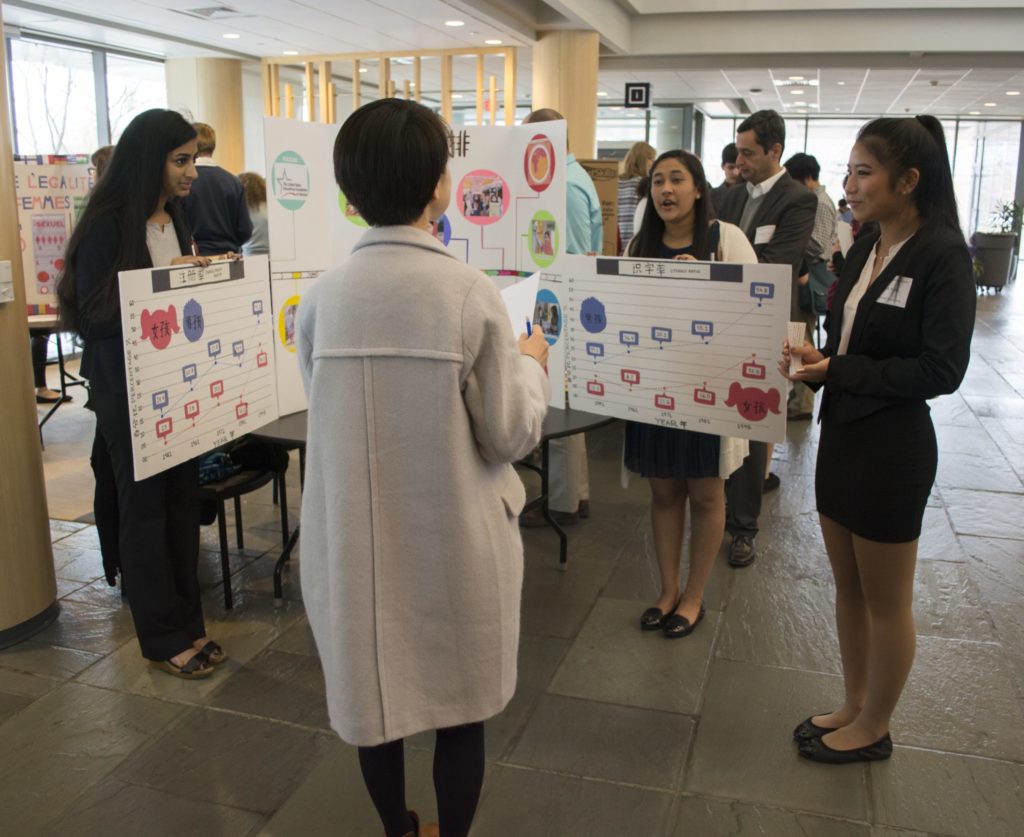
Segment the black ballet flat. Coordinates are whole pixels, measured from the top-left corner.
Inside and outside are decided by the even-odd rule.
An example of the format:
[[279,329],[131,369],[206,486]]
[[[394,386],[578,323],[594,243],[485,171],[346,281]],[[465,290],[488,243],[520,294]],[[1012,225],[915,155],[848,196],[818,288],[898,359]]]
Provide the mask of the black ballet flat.
[[640,626],[642,631],[653,631],[662,630],[666,619],[678,606],[681,596],[669,613],[664,613],[657,607],[651,607],[644,611],[640,618]]
[[835,728],[826,728],[815,725],[812,720],[814,716],[810,716],[798,725],[793,732],[793,738],[795,742],[799,744],[812,739],[818,739],[827,733],[835,731]]
[[705,605],[702,603],[696,620],[691,624],[690,621],[681,615],[674,612],[667,616],[663,621],[663,632],[666,638],[672,639],[685,637],[692,633],[705,616]]
[[886,733],[883,737],[873,743],[863,747],[850,750],[837,750],[832,748],[820,738],[810,739],[800,744],[798,751],[801,756],[815,762],[840,765],[861,762],[876,761],[888,759],[892,754],[893,746],[890,734]]

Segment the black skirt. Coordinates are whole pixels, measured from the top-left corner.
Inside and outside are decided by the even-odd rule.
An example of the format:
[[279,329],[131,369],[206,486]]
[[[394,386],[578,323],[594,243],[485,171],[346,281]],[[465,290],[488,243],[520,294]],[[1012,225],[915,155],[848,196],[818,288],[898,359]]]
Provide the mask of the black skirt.
[[719,476],[720,436],[627,421],[625,428],[624,462],[627,469],[646,478],[670,478],[679,480]]
[[884,409],[851,423],[830,422],[826,413],[822,420],[815,479],[817,510],[861,537],[878,542],[901,543],[917,539],[920,535],[924,512],[935,478],[937,466],[937,443],[927,404],[921,401]]

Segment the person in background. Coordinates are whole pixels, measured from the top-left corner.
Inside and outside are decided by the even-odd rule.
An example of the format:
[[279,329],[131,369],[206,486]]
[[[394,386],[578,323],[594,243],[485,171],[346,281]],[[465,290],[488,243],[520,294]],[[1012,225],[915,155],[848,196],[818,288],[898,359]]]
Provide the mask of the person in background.
[[238,253],[253,234],[253,226],[249,213],[244,190],[239,179],[214,163],[212,156],[216,147],[216,133],[210,125],[197,121],[193,125],[197,133],[199,153],[196,162],[198,177],[184,203],[186,215],[192,235],[200,255],[207,256]]
[[[938,450],[927,399],[954,392],[967,372],[977,299],[971,259],[960,228],[943,127],[933,116],[876,119],[862,127],[850,155],[846,196],[857,220],[878,222],[879,234],[861,238],[849,249],[832,308],[832,326],[825,349],[785,344],[779,369],[788,377],[823,388],[815,487],[820,526],[836,585],[835,609],[846,699],[838,709],[805,719],[793,732],[801,757],[832,764],[888,759],[893,750],[889,723],[912,666],[916,642],[913,609],[914,575],[923,516],[936,474]],[[788,368],[791,354],[802,364],[793,374]]]
[[199,533],[198,466],[194,459],[145,479],[135,480],[118,285],[119,271],[183,264],[205,265],[209,259],[188,255],[191,240],[179,204],[195,180],[196,130],[176,112],[155,108],[137,115],[124,131],[103,177],[97,182],[82,217],[68,241],[64,267],[57,290],[63,324],[84,340],[80,374],[89,381],[90,403],[96,414],[95,454],[99,450],[115,479],[119,520],[118,553],[128,600],[142,654],[156,668],[186,679],[205,679],[226,656],[222,647],[206,636],[198,577]]
[[853,213],[845,198],[840,198],[838,202],[838,216],[840,220],[846,223],[851,223],[853,219]]
[[[585,439],[583,433],[552,440],[549,445],[549,491],[548,506],[550,515],[561,524],[572,524],[589,517],[589,480]],[[600,201],[591,178],[572,153],[568,153],[566,167],[566,253],[594,255],[601,251],[603,242],[603,227]],[[561,114],[549,107],[530,112],[522,123],[527,124],[564,120]],[[547,526],[541,510],[538,506],[520,517],[520,524],[527,527]]]
[[418,103],[387,97],[359,108],[342,125],[333,149],[337,184],[370,226],[342,267],[326,272],[304,296],[298,315],[297,352],[308,399],[308,465],[302,501],[302,586],[307,614],[323,667],[331,727],[357,748],[361,772],[388,837],[437,835],[437,825],[422,826],[405,801],[404,737],[437,729],[433,773],[442,836],[466,837],[472,823],[484,776],[484,721],[504,710],[516,686],[523,556],[517,517],[525,502],[525,489],[512,466],[539,442],[550,389],[544,369],[549,347],[540,328],[515,340],[503,300],[489,277],[453,257],[429,230],[450,202],[449,128],[437,114]]
[[723,147],[721,158],[721,167],[724,177],[723,182],[710,190],[710,197],[716,217],[721,213],[721,203],[727,191],[743,181],[736,163],[738,154],[736,143],[732,142]]
[[645,142],[637,142],[630,149],[625,158],[622,171],[619,176],[618,189],[618,212],[617,216],[620,241],[622,248],[634,236],[634,215],[636,211],[638,199],[638,188],[641,182],[646,180],[656,155],[654,148]]
[[[704,590],[723,538],[725,518],[724,480],[741,464],[749,449],[745,440],[627,421],[625,433],[624,467],[649,479],[652,496],[652,528],[662,590],[656,604],[641,614],[641,630],[661,630],[667,638],[683,638],[693,631],[705,615]],[[757,263],[755,252],[740,228],[713,219],[708,186],[700,160],[690,152],[678,150],[663,153],[654,163],[651,174],[650,199],[640,230],[627,248],[629,256],[668,259]],[[680,562],[688,505],[691,513],[689,571],[685,588],[680,589]]]
[[266,188],[266,181],[261,175],[251,172],[244,172],[238,175],[244,190],[245,198],[253,228],[253,235],[242,247],[242,252],[244,256],[263,254],[269,254],[269,243]]

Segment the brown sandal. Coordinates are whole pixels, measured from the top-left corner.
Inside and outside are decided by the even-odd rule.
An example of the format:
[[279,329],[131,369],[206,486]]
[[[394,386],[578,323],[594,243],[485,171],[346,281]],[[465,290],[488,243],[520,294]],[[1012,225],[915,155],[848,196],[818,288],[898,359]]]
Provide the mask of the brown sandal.
[[174,676],[190,680],[203,679],[213,674],[213,668],[204,654],[196,652],[182,667],[175,664],[170,660],[158,661],[150,661],[151,666]]
[[224,662],[228,659],[226,654],[221,646],[217,642],[210,640],[200,649],[198,649],[198,653],[204,656],[210,664],[215,666]]

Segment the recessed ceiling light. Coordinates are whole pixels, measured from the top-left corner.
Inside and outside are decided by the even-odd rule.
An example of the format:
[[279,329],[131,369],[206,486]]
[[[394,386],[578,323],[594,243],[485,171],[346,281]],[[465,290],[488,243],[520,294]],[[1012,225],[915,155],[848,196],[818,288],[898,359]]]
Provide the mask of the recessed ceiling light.
[[359,73],[363,74],[368,72],[368,68],[364,67],[360,67],[359,69]]
[[984,105],[986,107],[996,107],[998,103],[992,102],[985,102]]
[[285,55],[290,55],[288,56],[297,55],[300,53],[296,50],[286,50],[282,53]]
[[980,112],[978,111],[970,111],[968,115],[976,116],[980,115]]
[[803,90],[798,88],[794,88],[789,91],[792,95],[802,96],[806,92]]
[[598,91],[596,95],[599,97],[605,97],[609,94],[605,91]]
[[456,28],[457,27],[461,27],[465,25],[465,22],[460,20],[450,20],[445,22],[445,26]]
[[240,39],[241,35],[234,33],[225,33],[221,36],[226,39]]
[[622,109],[621,106],[613,106],[608,109],[614,111],[618,111]]
[[461,99],[463,98],[463,94],[459,93],[452,93],[451,96],[452,99]]
[[1020,95],[1020,91],[1019,91],[1013,90],[1015,91],[1006,91],[1005,95],[1010,96],[1016,96]]
[[837,84],[839,86],[843,86],[847,83],[844,81],[838,81]]
[[788,77],[790,81],[801,81],[805,80],[805,77],[801,75],[792,75]]
[[502,45],[503,41],[499,39],[488,39],[484,41],[486,45]]

